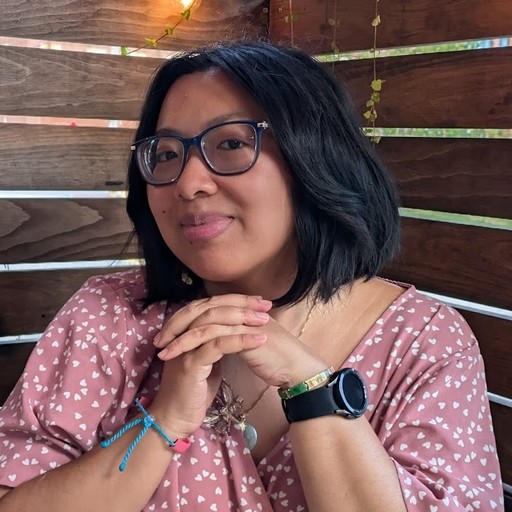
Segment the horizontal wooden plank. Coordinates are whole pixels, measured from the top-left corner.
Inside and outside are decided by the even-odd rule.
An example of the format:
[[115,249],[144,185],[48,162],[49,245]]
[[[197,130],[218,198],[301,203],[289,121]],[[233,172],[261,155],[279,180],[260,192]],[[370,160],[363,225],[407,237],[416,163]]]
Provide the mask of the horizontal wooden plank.
[[420,289],[503,308],[512,309],[512,287],[508,286],[512,269],[512,231],[501,230],[405,218],[402,222],[403,240],[403,252],[383,273],[386,277],[413,283]]
[[486,378],[489,391],[502,396],[512,399],[512,373],[510,370],[512,363],[512,321],[507,320],[467,311],[460,310],[460,312],[465,318],[477,337],[485,364],[486,372]]
[[162,63],[161,59],[147,59],[64,51],[54,51],[37,49],[4,47],[0,46],[0,59],[2,70],[0,77],[0,113],[6,115],[46,116],[115,119],[137,119],[143,96],[152,73]]
[[136,253],[133,245],[123,252],[131,231],[131,225],[125,212],[125,199],[89,199],[77,200],[59,199],[51,200],[19,199],[17,200],[0,200],[0,260],[0,264],[74,260],[115,259],[134,257]]
[[2,188],[9,190],[29,189],[34,190],[126,190],[127,163],[130,151],[129,147],[134,135],[133,130],[120,129],[12,124],[0,124],[0,174],[2,178]]
[[[512,182],[510,175],[509,163],[512,159],[512,145],[509,140],[483,139],[383,138],[378,145],[377,149],[397,180],[401,194],[403,206],[408,207],[505,218],[512,218]],[[129,145],[133,137],[133,130],[55,126],[0,124],[0,173],[3,177],[2,185],[4,189],[63,190],[124,190]]]
[[55,315],[65,303],[81,286],[89,276],[115,272],[120,269],[107,268],[103,269],[69,270],[26,272],[0,273],[0,288],[2,292],[0,296],[0,336],[13,335],[42,332]]
[[5,345],[0,345],[0,406],[4,403],[22,373],[27,360],[34,345],[33,343],[23,343],[25,344]]
[[[13,37],[45,39],[105,45],[141,47],[146,37],[157,38],[165,32],[166,27],[172,26],[181,19],[179,13],[183,11],[180,2],[175,2],[176,8],[169,2],[156,2],[152,0],[92,0],[85,2],[81,0],[52,0],[50,5],[47,0],[34,0],[28,3],[11,1],[3,3],[0,21],[0,35]],[[217,0],[213,2],[205,0],[192,15],[188,22],[182,22],[176,29],[172,37],[165,38],[159,44],[160,49],[184,49],[222,40],[237,40],[244,37],[253,39],[263,37],[268,33],[268,0]]]
[[[509,163],[512,159],[512,145],[509,140],[485,139],[383,138],[377,148],[398,182],[403,206],[413,208],[428,209],[467,214],[512,218],[512,182],[510,178]],[[134,133],[130,130],[6,124],[0,125],[0,172],[3,177],[3,189],[62,190],[124,190],[128,149]]]
[[[493,37],[502,35],[511,36],[510,19],[512,19],[512,4],[507,0],[490,0],[486,3],[479,0],[465,0],[462,9],[460,4],[443,0],[395,0],[378,3],[378,10],[382,21],[378,28],[377,36],[379,48],[404,46]],[[375,2],[327,2],[323,0],[293,0],[293,14],[297,16],[293,25],[293,43],[310,53],[331,53],[334,39],[340,51],[367,49],[373,47],[373,29],[371,22],[375,16]],[[278,42],[291,42],[290,9],[290,0],[274,0],[271,4],[269,20],[269,31],[271,40]]]
[[512,159],[512,141],[504,139],[444,139],[422,138],[399,138],[383,137],[377,146],[378,151],[391,170],[399,186],[403,206],[406,207],[503,218],[512,218],[512,181],[510,171],[510,163]]
[[[512,125],[512,93],[508,84],[512,65],[512,47],[487,50],[380,59],[378,65],[379,77],[386,80],[378,108],[380,126],[429,127],[482,127],[507,128]],[[0,79],[0,101],[2,114],[122,119],[136,119],[140,108],[141,99],[152,71],[161,61],[157,59],[131,59],[115,56],[0,47],[0,59],[4,59],[4,69]],[[370,83],[373,72],[371,61],[342,61],[333,66],[335,73],[346,81],[361,114],[366,108],[365,103],[370,93]]]
[[[404,253],[385,271],[388,277],[409,281],[426,290],[458,297],[500,307],[512,308],[512,288],[502,285],[508,281],[512,267],[512,231],[507,231],[404,218],[403,227]],[[62,199],[54,200],[1,200],[0,234],[3,238],[0,248],[0,263],[59,261],[78,259],[89,259],[120,258],[131,228],[124,210],[124,200],[119,199],[75,200]],[[135,250],[128,250],[126,256],[135,256]]]
[[[377,77],[385,80],[381,93],[381,99],[377,106],[378,117],[377,126],[394,127],[507,128],[512,127],[512,91],[509,78],[512,74],[512,47],[481,50],[383,58],[377,60]],[[346,82],[360,113],[366,110],[365,104],[371,93],[370,83],[373,77],[373,64],[371,60],[344,61],[328,65],[340,79]]]
[[491,403],[491,409],[499,459],[500,459],[500,463],[503,482],[512,485],[512,437],[510,434],[512,431],[512,409],[495,403]]

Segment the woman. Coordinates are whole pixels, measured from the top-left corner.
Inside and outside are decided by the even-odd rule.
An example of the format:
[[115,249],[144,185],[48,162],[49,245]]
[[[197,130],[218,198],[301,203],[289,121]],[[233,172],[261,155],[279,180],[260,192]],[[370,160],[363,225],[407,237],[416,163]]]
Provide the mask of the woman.
[[388,282],[374,277],[398,249],[398,217],[395,190],[360,128],[345,92],[321,66],[301,52],[264,43],[224,44],[186,54],[165,63],[154,78],[143,109],[130,164],[128,210],[144,252],[146,268],[90,279],[52,322],[27,364],[26,371],[1,412],[0,510],[146,511],[155,510],[370,511],[503,510],[503,501],[481,357],[470,329],[456,312],[417,293],[411,285]]

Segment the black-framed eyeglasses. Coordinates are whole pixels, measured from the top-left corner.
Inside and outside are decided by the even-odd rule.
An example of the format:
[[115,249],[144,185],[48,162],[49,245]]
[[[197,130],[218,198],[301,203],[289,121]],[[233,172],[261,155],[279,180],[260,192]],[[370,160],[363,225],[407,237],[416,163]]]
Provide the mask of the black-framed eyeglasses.
[[154,185],[163,185],[177,182],[183,172],[191,145],[197,147],[204,160],[211,172],[220,175],[236,175],[246,172],[252,168],[258,158],[261,144],[261,133],[270,125],[265,121],[240,120],[224,122],[208,128],[194,137],[188,138],[171,135],[162,135],[150,137],[134,142],[130,150],[135,151],[136,159],[140,172],[147,183]]

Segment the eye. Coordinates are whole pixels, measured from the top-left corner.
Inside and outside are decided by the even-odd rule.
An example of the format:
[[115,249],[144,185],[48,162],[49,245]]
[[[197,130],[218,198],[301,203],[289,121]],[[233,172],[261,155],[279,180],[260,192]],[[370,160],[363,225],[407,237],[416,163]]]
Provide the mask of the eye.
[[156,155],[156,162],[159,163],[165,162],[178,158],[178,154],[174,151],[168,150],[170,151],[166,151],[158,152]]
[[216,146],[220,149],[229,150],[234,150],[243,148],[246,144],[242,141],[238,139],[228,139],[220,143]]

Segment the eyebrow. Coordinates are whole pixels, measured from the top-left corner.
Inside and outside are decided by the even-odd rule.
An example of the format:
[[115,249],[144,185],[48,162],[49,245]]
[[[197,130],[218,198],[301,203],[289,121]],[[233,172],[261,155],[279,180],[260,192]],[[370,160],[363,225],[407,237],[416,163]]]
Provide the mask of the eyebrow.
[[[236,113],[225,114],[215,117],[211,119],[206,123],[201,132],[211,127],[228,121],[235,120],[244,120],[248,118],[240,112],[234,112]],[[164,127],[156,131],[154,135],[170,135],[185,136],[183,132],[179,130],[168,127]]]

